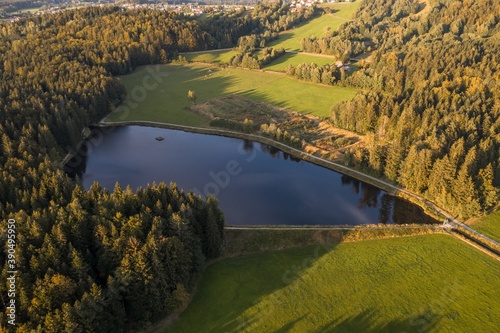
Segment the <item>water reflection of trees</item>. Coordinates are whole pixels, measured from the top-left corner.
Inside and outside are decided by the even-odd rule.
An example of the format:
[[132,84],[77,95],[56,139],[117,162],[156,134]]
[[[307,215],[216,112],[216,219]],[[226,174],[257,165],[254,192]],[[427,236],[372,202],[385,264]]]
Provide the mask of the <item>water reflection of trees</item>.
[[351,177],[342,174],[341,179],[342,185],[351,187],[354,194],[360,195],[358,206],[361,209],[366,207],[375,208],[378,206],[378,201],[379,195],[383,192],[384,194],[380,197],[379,219],[379,223],[389,224],[387,223],[404,224],[416,223],[423,224],[429,224],[438,223],[438,221],[427,215],[422,208],[408,201],[389,195],[382,190]]
[[431,224],[438,223],[440,222],[426,214],[422,208],[410,202],[400,198],[392,196],[388,194],[384,194],[381,199],[381,206],[379,212],[379,223],[410,224]]
[[431,217],[427,215],[421,207],[402,199],[394,197],[393,221],[397,224],[408,224],[412,223],[425,224],[431,224],[438,223],[440,222]]
[[391,196],[387,194],[384,194],[381,199],[381,206],[379,212],[379,223],[383,223],[386,224],[390,223],[394,223],[393,215],[394,197]]
[[353,193],[361,196],[358,203],[358,207],[361,209],[367,207],[372,208],[376,208],[378,205],[378,197],[382,190],[351,177],[345,175],[341,175],[341,181],[342,185],[347,186],[351,186]]
[[299,158],[295,157],[292,155],[288,153],[284,152],[277,148],[266,144],[260,143],[260,150],[265,153],[269,154],[272,158],[280,159],[282,155],[284,160],[289,160],[295,162],[299,162],[302,160]]
[[[345,175],[341,175],[341,185],[350,187],[355,195],[359,196],[358,209],[380,207],[378,212],[379,216],[378,221],[385,224],[396,223],[396,224],[417,223],[422,223],[426,224],[437,223],[437,221],[425,214],[422,208],[405,200],[389,195],[382,190],[376,187],[354,178]],[[265,144],[260,143],[260,150],[274,158],[280,159],[282,155],[284,160],[289,160],[300,163],[301,159],[282,151],[275,147]],[[244,140],[244,150],[250,152],[255,148],[254,141]],[[379,195],[380,197],[380,206],[379,203]],[[380,196],[381,192],[384,195]]]
[[250,153],[253,151],[254,147],[254,143],[253,141],[244,139],[243,142],[243,148],[245,152]]

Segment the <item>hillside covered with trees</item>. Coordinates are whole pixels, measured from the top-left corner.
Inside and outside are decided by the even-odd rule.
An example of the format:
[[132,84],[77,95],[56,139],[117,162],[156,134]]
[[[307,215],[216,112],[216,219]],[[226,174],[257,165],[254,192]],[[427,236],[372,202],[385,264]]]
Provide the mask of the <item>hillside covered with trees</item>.
[[440,0],[430,1],[426,9],[420,1],[394,0],[368,0],[363,2],[353,21],[345,24],[334,35],[317,40],[319,44],[337,45],[338,40],[350,40],[353,47],[343,48],[348,56],[373,51],[369,62],[361,61],[362,68],[347,79],[347,83],[365,89],[350,101],[336,105],[332,111],[331,121],[337,126],[368,135],[369,141],[366,151],[351,151],[347,157],[347,162],[389,179],[410,190],[423,195],[464,219],[481,214],[497,204],[500,185],[500,68],[500,2],[491,0],[465,1]]

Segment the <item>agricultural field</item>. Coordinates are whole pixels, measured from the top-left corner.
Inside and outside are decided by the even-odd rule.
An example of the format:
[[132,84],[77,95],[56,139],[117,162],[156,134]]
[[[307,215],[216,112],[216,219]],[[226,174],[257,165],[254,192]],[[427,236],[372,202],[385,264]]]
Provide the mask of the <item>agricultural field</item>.
[[217,63],[228,63],[232,56],[238,54],[238,51],[232,50],[227,51],[220,51],[222,52],[215,51],[211,51],[185,54],[183,55],[188,61],[193,62]]
[[[187,99],[187,90],[194,90],[197,96],[196,103],[200,103],[212,98],[224,95],[235,94],[270,104],[304,113],[309,113],[319,116],[329,117],[332,104],[351,99],[357,91],[351,88],[324,86],[296,80],[280,74],[231,68],[227,69],[221,69],[217,67],[191,64],[192,65],[172,65],[146,66],[137,69],[134,73],[120,78],[129,93],[128,100],[115,112],[108,117],[108,121],[146,120],[189,125],[200,125],[207,120],[199,115],[184,109],[193,103]],[[144,82],[154,82],[149,71],[157,71],[156,75],[160,83],[154,89],[146,90]]]
[[324,3],[319,5],[319,7],[325,8],[329,8],[337,11],[332,14],[340,18],[343,18],[348,20],[353,18],[353,16],[357,10],[362,1],[357,0],[354,2],[345,2],[339,3],[341,2],[333,3]]
[[350,20],[362,1],[357,1],[350,3],[344,3],[328,4],[328,7],[335,11],[333,14],[326,14],[311,20],[289,31],[283,32],[278,40],[272,42],[267,46],[278,47],[282,47],[287,50],[300,51],[300,41],[304,38],[312,36],[322,37],[329,27],[333,31],[337,30],[340,25]]
[[154,333],[205,332],[371,332],[375,331],[400,332],[494,332],[500,325],[500,267],[497,261],[448,235],[436,234],[430,235],[339,244],[331,247],[320,246],[257,254],[222,260],[208,267],[190,305],[170,327],[157,328]]
[[291,65],[296,66],[302,63],[315,63],[320,66],[328,64],[334,64],[336,60],[335,58],[328,56],[319,56],[309,54],[295,53],[285,53],[285,54],[264,67],[264,69],[268,70],[279,71],[284,71],[287,66]]
[[476,221],[474,221],[472,225],[471,223],[471,227],[489,237],[499,242],[500,242],[500,210],[498,210],[485,216]]

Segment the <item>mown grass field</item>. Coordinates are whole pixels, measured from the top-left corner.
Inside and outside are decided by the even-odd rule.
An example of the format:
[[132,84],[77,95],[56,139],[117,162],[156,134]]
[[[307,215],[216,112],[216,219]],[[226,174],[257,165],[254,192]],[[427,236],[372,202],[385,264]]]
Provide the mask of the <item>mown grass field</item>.
[[470,226],[479,232],[499,242],[500,242],[500,210],[498,210],[481,218],[476,222]]
[[332,9],[337,10],[333,15],[343,18],[347,19],[351,19],[357,10],[362,1],[358,0],[354,1],[356,2],[345,2],[339,3],[341,2],[333,3],[324,3],[319,5],[319,7],[327,7]]
[[269,64],[264,67],[264,69],[269,70],[280,71],[284,71],[286,67],[290,65],[297,66],[298,64],[305,63],[309,64],[311,63],[315,63],[320,66],[327,64],[335,64],[336,59],[329,57],[325,57],[319,56],[309,55],[298,53],[286,53]]
[[155,333],[204,332],[434,332],[495,332],[500,326],[500,266],[497,261],[447,235],[426,235],[405,238],[385,239],[351,243],[342,243],[330,249],[321,246],[304,248],[226,259],[213,264],[206,271],[192,302],[171,327],[157,329]]
[[300,42],[302,39],[311,36],[322,37],[328,27],[333,31],[337,30],[340,25],[350,20],[362,1],[358,1],[350,3],[342,3],[328,4],[328,7],[336,11],[331,14],[326,14],[311,20],[289,31],[282,33],[279,39],[268,44],[268,46],[277,47],[282,47],[288,50],[298,51],[301,49]]
[[[184,109],[191,104],[187,97],[188,90],[194,90],[197,96],[197,103],[201,103],[213,97],[230,94],[238,94],[249,98],[305,113],[311,113],[318,116],[329,116],[332,105],[338,102],[352,98],[357,91],[351,88],[323,86],[292,79],[280,74],[231,68],[227,69],[221,69],[211,66],[191,64],[192,65],[166,65],[137,68],[134,73],[120,78],[127,89],[129,96],[127,100],[117,111],[109,116],[106,120],[113,121],[145,120],[190,125],[201,125],[206,119],[199,115]],[[157,70],[162,81],[154,89],[148,90],[144,89],[155,82],[149,73],[148,70]]]
[[236,55],[239,51],[229,50],[231,51],[216,52],[212,51],[202,52],[198,53],[184,54],[184,56],[188,61],[193,62],[217,63],[228,63],[232,56]]

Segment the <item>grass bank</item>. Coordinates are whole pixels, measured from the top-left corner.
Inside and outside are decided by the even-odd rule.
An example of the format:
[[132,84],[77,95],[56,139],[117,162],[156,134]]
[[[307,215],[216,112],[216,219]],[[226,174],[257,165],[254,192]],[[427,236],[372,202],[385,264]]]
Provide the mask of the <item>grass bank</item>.
[[167,328],[159,328],[155,332],[366,332],[372,331],[409,332],[427,331],[448,332],[493,332],[500,326],[500,279],[500,267],[495,260],[447,235],[425,235],[412,237],[337,244],[332,246],[323,245],[240,257],[222,260],[208,267],[191,304],[174,324]]

